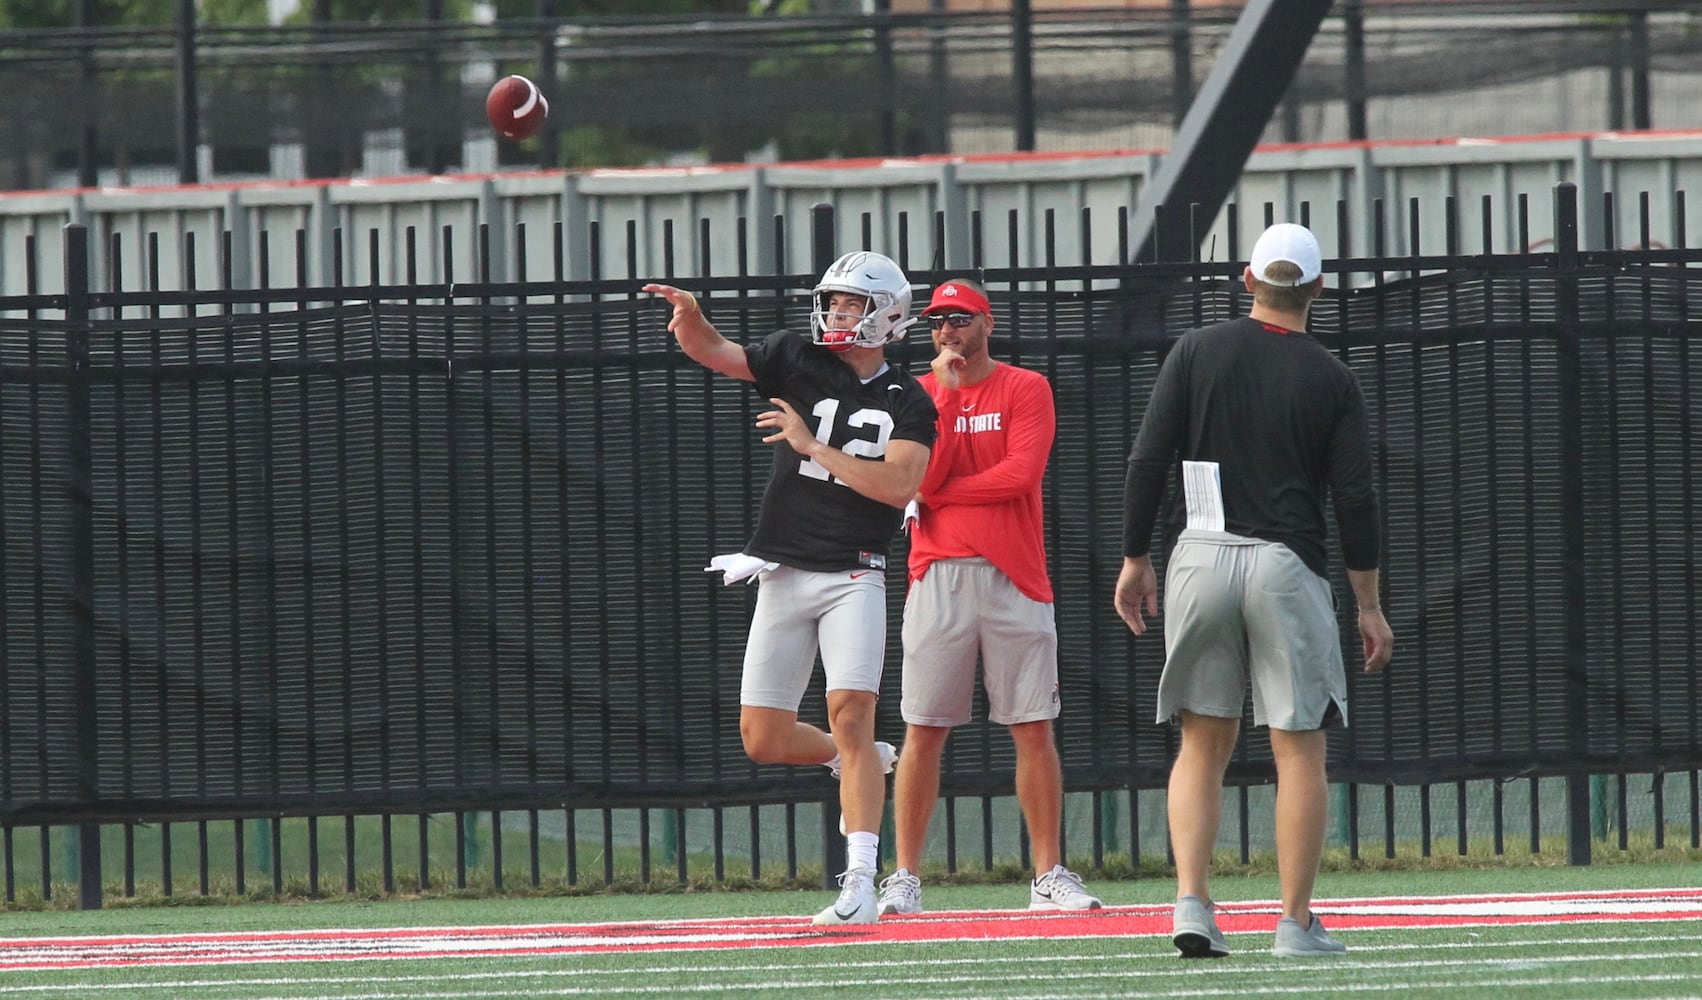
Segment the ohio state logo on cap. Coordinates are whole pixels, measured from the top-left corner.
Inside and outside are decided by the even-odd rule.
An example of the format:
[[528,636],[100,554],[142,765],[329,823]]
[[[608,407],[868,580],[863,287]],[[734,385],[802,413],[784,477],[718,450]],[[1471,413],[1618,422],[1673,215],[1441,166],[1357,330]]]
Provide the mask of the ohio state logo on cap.
[[943,312],[962,312],[976,314],[990,314],[990,304],[986,297],[976,290],[966,285],[949,282],[940,286],[935,290],[927,307],[921,311],[923,316]]

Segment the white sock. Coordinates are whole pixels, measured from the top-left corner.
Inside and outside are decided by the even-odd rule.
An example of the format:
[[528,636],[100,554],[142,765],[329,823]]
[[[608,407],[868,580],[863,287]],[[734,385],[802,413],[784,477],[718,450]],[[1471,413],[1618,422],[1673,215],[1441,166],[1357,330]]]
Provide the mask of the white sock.
[[855,831],[847,834],[847,869],[863,868],[873,871],[877,868],[879,836],[877,832]]

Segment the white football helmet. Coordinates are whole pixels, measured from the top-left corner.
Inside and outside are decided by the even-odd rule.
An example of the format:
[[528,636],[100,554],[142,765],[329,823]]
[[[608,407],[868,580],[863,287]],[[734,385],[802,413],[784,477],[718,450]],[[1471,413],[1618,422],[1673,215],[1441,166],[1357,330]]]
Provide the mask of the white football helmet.
[[[867,251],[853,251],[842,256],[829,267],[814,290],[811,329],[813,342],[840,351],[855,347],[877,347],[904,339],[905,332],[918,318],[910,317],[911,291],[907,278],[893,260],[881,254]],[[828,329],[830,299],[833,293],[847,293],[866,297],[869,303],[864,314],[855,326],[847,329]]]

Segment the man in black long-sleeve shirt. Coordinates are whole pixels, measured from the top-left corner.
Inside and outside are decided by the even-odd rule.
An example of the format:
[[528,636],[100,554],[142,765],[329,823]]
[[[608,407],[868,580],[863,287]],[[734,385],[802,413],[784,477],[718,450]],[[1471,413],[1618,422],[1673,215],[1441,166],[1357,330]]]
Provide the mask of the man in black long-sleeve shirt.
[[1345,951],[1309,910],[1321,856],[1328,808],[1325,729],[1346,723],[1345,671],[1326,564],[1325,496],[1333,497],[1343,556],[1358,605],[1357,618],[1367,671],[1380,671],[1392,656],[1393,636],[1379,602],[1379,534],[1364,401],[1352,372],[1305,331],[1310,304],[1322,289],[1321,252],[1310,230],[1282,223],[1260,235],[1243,279],[1255,302],[1247,318],[1189,332],[1178,340],[1161,369],[1131,455],[1125,490],[1124,564],[1114,593],[1117,612],[1139,636],[1158,610],[1158,584],[1150,557],[1151,537],[1169,471],[1176,467],[1181,483],[1171,518],[1176,540],[1167,564],[1166,662],[1159,686],[1158,722],[1179,721],[1183,740],[1169,783],[1168,812],[1179,883],[1172,939],[1184,957],[1220,957],[1230,952],[1213,916],[1207,878],[1220,821],[1223,777],[1238,738],[1243,703],[1251,683],[1255,724],[1268,727],[1278,775],[1275,829],[1283,908],[1273,951],[1281,957]]

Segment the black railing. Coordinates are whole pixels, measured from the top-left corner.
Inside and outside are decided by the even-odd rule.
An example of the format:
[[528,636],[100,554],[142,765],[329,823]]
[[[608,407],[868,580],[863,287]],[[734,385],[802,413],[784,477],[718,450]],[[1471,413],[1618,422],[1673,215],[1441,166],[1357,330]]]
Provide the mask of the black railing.
[[[610,17],[269,25],[100,25],[0,31],[0,126],[11,139],[0,159],[0,188],[162,184],[220,179],[489,171],[502,164],[549,167],[643,165],[696,156],[733,163],[754,155],[788,160],[1023,150],[1164,149],[1240,10],[1240,5],[1198,3],[1131,8],[900,12],[863,15]],[[1286,142],[1536,134],[1698,126],[1681,83],[1694,64],[1693,0],[1622,0],[1606,15],[1599,0],[1454,0],[1443,10],[1418,0],[1357,0],[1341,4],[1312,43],[1267,138]],[[511,71],[535,76],[552,102],[543,139],[469,154],[466,143],[492,139],[482,108],[490,82]],[[1477,104],[1469,121],[1459,115],[1461,94]]]
[[[166,288],[157,239],[142,248],[149,288],[89,290],[86,231],[70,226],[65,295],[0,298],[0,482],[0,827],[9,901],[26,844],[38,847],[42,895],[79,874],[83,905],[99,905],[104,831],[126,895],[192,865],[195,891],[249,891],[254,866],[282,893],[288,867],[321,892],[321,867],[337,863],[349,892],[378,864],[382,889],[475,881],[763,878],[780,855],[790,877],[833,845],[834,786],[823,771],[750,764],[738,745],[737,674],[752,592],[713,584],[701,567],[749,532],[766,457],[749,432],[756,402],[742,384],[709,375],[673,347],[659,302],[639,292],[637,232],[626,228],[627,274],[565,282],[565,232],[556,227],[551,261],[528,261],[520,238],[511,280],[493,280],[484,230],[478,275],[453,274],[449,229],[442,236],[446,283],[242,289]],[[1448,820],[1459,853],[1492,830],[1495,854],[1527,806],[1530,849],[1551,833],[1559,780],[1571,861],[1617,827],[1621,850],[1645,807],[1664,845],[1670,793],[1687,797],[1690,843],[1698,842],[1698,678],[1696,329],[1687,310],[1702,253],[1685,247],[1682,195],[1669,250],[1578,250],[1575,190],[1559,186],[1552,252],[1458,255],[1453,203],[1443,253],[1389,257],[1381,217],[1369,256],[1338,246],[1311,329],[1360,375],[1371,409],[1386,533],[1386,601],[1401,647],[1388,675],[1352,678],[1352,728],[1331,737],[1339,842],[1357,857],[1365,841],[1431,847]],[[1112,612],[1125,458],[1163,350],[1181,330],[1245,313],[1235,263],[1056,265],[1050,237],[1040,261],[977,262],[1000,319],[995,352],[1052,380],[1061,425],[1045,488],[1065,709],[1057,729],[1068,789],[1088,803],[1065,842],[1095,866],[1164,852],[1140,795],[1165,783],[1175,737],[1151,721],[1162,638],[1133,639]],[[957,732],[945,761],[946,864],[1027,854],[1008,804],[1014,765],[1008,740],[984,720]],[[739,340],[804,321],[813,274],[775,274],[767,261],[738,259],[690,280],[715,323]],[[1251,737],[1232,768],[1243,858],[1254,851],[1269,751]],[[816,215],[814,263],[863,241],[839,236],[825,208]],[[893,350],[898,363],[920,366],[929,349],[920,337]],[[376,236],[359,263],[331,274],[380,274]],[[926,287],[950,275],[905,259],[912,281]],[[108,275],[134,249],[112,237]],[[188,239],[180,268],[191,276],[202,248]],[[901,720],[883,710],[879,732],[897,741]],[[591,260],[604,260],[604,231],[591,228]],[[309,274],[306,240],[296,240],[297,274]],[[896,622],[903,571],[889,587]]]

